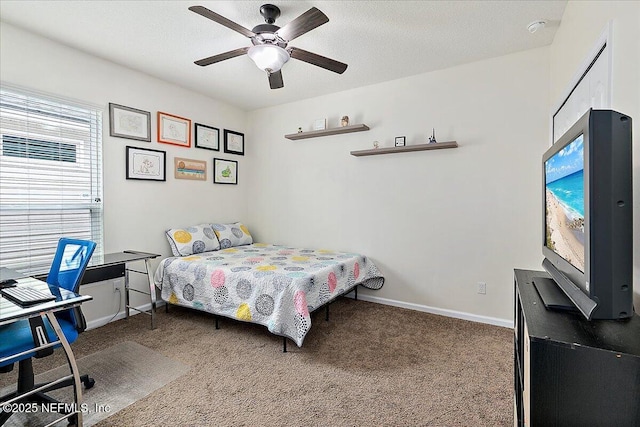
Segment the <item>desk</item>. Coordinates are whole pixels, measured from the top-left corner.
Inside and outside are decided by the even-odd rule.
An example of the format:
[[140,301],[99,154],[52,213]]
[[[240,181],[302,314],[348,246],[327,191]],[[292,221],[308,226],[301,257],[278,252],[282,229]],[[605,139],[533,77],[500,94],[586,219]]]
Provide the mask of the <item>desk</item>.
[[[56,312],[72,308],[80,305],[84,302],[92,299],[93,297],[80,295],[65,289],[55,287],[35,278],[25,277],[19,273],[6,268],[0,267],[0,277],[9,278],[16,278],[18,286],[28,286],[44,292],[51,293],[56,296],[56,300],[29,307],[23,308],[0,296],[0,326],[20,320],[38,316],[45,315],[53,328],[58,340],[25,352],[0,359],[1,362],[21,355],[31,353],[35,350],[47,348],[60,344],[64,350],[72,374],[53,382],[58,383],[73,378],[74,382],[75,412],[62,417],[57,421],[77,415],[77,426],[83,426],[81,409],[82,397],[82,390],[80,380],[80,376],[74,356],[70,346],[65,337],[55,316]],[[43,390],[51,384],[31,390],[4,402],[0,402],[0,405],[18,402],[21,398]]]
[[[101,257],[94,255],[91,260],[86,270],[81,284],[93,283],[116,278],[124,277],[125,285],[125,302],[126,316],[128,319],[131,309],[151,316],[151,329],[155,329],[156,294],[149,261],[161,255],[131,250],[127,250],[122,252],[106,254]],[[151,305],[150,310],[141,310],[130,305],[130,291],[143,294],[149,296]],[[130,287],[129,278],[131,273],[141,274],[146,275],[149,287],[149,292],[142,291]],[[127,264],[136,261],[144,261],[145,271],[136,270],[128,267]]]
[[[161,255],[152,253],[130,250],[125,251],[100,255],[94,253],[86,269],[82,280],[81,285],[116,279],[124,277],[125,291],[125,304],[126,316],[128,319],[131,309],[151,316],[151,329],[155,329],[156,293],[150,265],[150,260],[158,257]],[[131,291],[149,296],[151,305],[150,310],[141,310],[130,305],[130,293]],[[149,292],[143,291],[130,287],[130,273],[141,274],[147,277]],[[135,261],[144,261],[144,271],[135,270],[126,265]],[[2,273],[2,269],[0,267],[0,277],[7,279],[11,278],[9,271]],[[37,276],[35,277],[42,280],[46,280],[46,275]]]

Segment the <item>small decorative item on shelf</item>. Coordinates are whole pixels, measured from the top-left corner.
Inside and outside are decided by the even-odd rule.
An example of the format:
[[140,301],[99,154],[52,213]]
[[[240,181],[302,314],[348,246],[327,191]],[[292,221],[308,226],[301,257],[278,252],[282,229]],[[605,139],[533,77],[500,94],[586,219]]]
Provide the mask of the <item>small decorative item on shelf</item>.
[[314,121],[314,125],[313,129],[316,130],[322,130],[326,129],[326,118],[322,118],[324,119],[318,119]]
[[406,138],[405,136],[401,136],[399,137],[395,137],[395,146],[398,147],[405,146],[406,144]]
[[378,149],[379,147],[379,143],[378,141],[374,141],[373,144],[374,149]]
[[298,127],[297,133],[302,133],[302,127]]
[[341,122],[340,123],[341,127],[345,127],[349,125],[349,117],[345,115],[341,118]]
[[429,137],[429,141],[430,145],[432,143],[437,143],[435,136],[435,130],[434,127],[432,131],[432,135],[433,136]]

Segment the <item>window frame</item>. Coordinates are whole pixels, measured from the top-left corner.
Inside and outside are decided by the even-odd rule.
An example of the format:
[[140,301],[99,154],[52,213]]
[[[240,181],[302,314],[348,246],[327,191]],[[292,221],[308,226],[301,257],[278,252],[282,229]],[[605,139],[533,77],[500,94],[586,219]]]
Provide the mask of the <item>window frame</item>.
[[[47,274],[60,237],[84,238],[97,242],[94,257],[102,257],[104,253],[104,210],[103,201],[102,127],[104,108],[94,105],[1,82],[0,87],[0,166],[0,189],[0,265],[31,275]],[[5,140],[22,139],[25,144],[26,156],[6,155],[4,151]],[[64,159],[65,153],[56,151],[56,144],[74,145],[74,163]],[[29,156],[29,141],[34,141],[34,148],[42,150]],[[19,193],[21,188],[25,188],[24,194]]]

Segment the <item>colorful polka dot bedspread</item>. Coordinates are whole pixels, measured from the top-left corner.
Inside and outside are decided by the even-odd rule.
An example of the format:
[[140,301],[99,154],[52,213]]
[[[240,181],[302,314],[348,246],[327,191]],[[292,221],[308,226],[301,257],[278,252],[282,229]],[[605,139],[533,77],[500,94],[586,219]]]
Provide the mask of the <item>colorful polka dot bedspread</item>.
[[162,299],[170,303],[266,326],[271,333],[290,338],[300,347],[311,325],[310,312],[359,285],[372,289],[380,289],[385,281],[374,264],[368,257],[358,254],[325,250],[299,249],[275,245],[257,243],[183,257],[170,257],[162,260],[154,276],[155,285],[161,289]]

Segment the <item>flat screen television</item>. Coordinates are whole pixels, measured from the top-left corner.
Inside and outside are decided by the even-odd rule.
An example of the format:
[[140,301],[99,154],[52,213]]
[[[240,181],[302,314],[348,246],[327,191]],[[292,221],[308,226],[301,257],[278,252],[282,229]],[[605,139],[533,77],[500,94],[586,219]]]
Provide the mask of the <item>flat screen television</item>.
[[633,266],[632,195],[632,152],[631,117],[609,110],[590,110],[575,123],[543,156],[543,231],[542,236],[543,267],[553,279],[538,277],[532,281],[547,308],[579,310],[586,319],[625,319],[633,316],[633,294],[632,271]]

